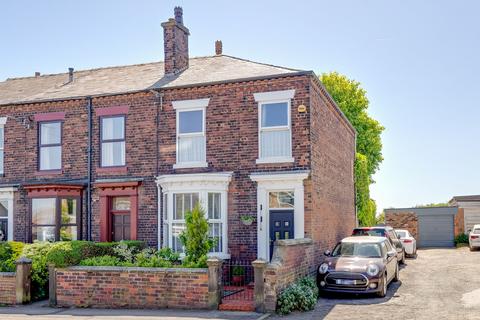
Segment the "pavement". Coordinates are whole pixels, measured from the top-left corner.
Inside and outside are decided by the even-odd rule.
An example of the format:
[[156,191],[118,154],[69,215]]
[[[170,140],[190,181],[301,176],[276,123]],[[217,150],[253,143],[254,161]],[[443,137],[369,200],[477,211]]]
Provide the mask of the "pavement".
[[170,309],[150,310],[140,309],[142,310],[128,309],[102,309],[68,308],[49,308],[47,302],[42,301],[30,305],[10,307],[0,307],[0,320],[16,320],[20,319],[43,320],[70,320],[74,319],[85,320],[134,320],[199,320],[208,319],[231,320],[262,320],[266,318],[266,315],[250,312],[234,312],[220,311],[198,310],[176,310]]
[[358,319],[407,320],[411,319],[446,320],[480,319],[480,251],[470,252],[468,248],[461,248],[457,249],[431,249],[419,250],[416,258],[407,260],[405,265],[400,272],[400,281],[389,286],[387,297],[383,298],[357,296],[353,295],[339,295],[320,298],[314,311],[305,313],[295,313],[285,317],[276,316],[268,319],[296,320],[321,319],[333,320]]
[[[339,295],[320,298],[314,311],[303,313],[294,313],[284,317],[273,315],[268,319],[286,320],[309,319],[325,319],[329,320],[358,319],[407,320],[411,319],[446,320],[480,320],[480,251],[470,252],[467,247],[458,249],[433,249],[419,250],[416,258],[407,260],[406,265],[400,270],[400,281],[389,286],[387,297],[381,298],[350,295]],[[0,320],[23,319],[41,320],[104,319],[116,319],[120,320],[139,319],[172,320],[223,319],[227,320],[234,319],[244,320],[265,319],[266,315],[244,312],[211,311],[157,310],[138,310],[122,309],[118,310],[100,309],[71,309],[51,308],[47,307],[45,301],[31,305],[15,307],[0,307]]]

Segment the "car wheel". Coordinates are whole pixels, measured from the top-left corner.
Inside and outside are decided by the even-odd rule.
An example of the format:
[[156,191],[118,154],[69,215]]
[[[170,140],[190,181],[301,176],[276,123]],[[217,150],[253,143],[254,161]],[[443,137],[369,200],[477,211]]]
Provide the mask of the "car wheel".
[[405,251],[403,251],[402,254],[402,258],[400,262],[402,265],[405,264]]
[[388,283],[387,280],[387,276],[385,273],[381,282],[381,287],[380,291],[377,292],[377,296],[382,298],[386,296],[387,292],[387,287]]
[[397,264],[396,266],[395,275],[393,279],[393,282],[395,282],[399,281],[399,265]]

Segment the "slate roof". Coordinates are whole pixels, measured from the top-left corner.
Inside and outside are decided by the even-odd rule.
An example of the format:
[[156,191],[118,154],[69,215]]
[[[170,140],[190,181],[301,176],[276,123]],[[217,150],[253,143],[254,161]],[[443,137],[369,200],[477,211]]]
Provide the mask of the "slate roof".
[[135,92],[151,89],[194,86],[204,84],[228,82],[247,79],[309,73],[305,71],[254,62],[226,55],[218,55],[203,57],[191,58],[189,62],[189,68],[174,76],[164,76],[164,67],[163,62],[158,62],[74,71],[74,82],[68,83],[68,72],[65,73],[8,79],[0,83],[0,105],[57,100],[82,97]]

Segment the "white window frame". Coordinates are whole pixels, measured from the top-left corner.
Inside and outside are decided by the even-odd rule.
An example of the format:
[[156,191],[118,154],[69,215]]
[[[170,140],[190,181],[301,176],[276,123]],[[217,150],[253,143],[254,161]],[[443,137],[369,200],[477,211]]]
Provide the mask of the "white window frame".
[[[167,198],[166,211],[167,221],[163,221],[163,228],[169,228],[164,230],[163,246],[172,248],[173,243],[172,228],[172,223],[180,223],[183,221],[177,220],[173,220],[174,199],[173,195],[179,193],[198,193],[201,206],[203,207],[208,219],[208,193],[220,193],[221,219],[212,219],[209,223],[216,223],[221,222],[222,226],[222,252],[215,252],[209,253],[209,256],[213,256],[229,260],[228,247],[228,189],[232,176],[233,172],[221,172],[219,173],[183,174],[163,175],[156,178],[159,195],[163,195],[163,199]],[[158,246],[160,249],[161,243],[161,232],[162,226],[159,225],[158,236]],[[166,206],[159,206],[158,218],[165,217],[162,208]],[[165,234],[168,234],[168,239],[165,239]]]
[[14,201],[14,194],[17,190],[17,188],[13,187],[3,187],[5,188],[0,188],[0,200],[3,201],[7,201],[8,204],[7,207],[8,212],[7,217],[8,222],[7,223],[8,232],[7,236],[7,240],[9,241],[13,241],[13,234],[14,232],[13,227],[13,223]]
[[[295,90],[287,90],[266,92],[254,93],[254,98],[258,105],[258,158],[256,161],[257,164],[272,163],[284,163],[295,162],[292,153],[293,146],[292,143],[292,135],[291,112],[291,101],[295,94]],[[271,157],[261,158],[261,133],[267,131],[273,131],[284,130],[289,129],[290,149],[290,156]],[[288,126],[279,126],[262,128],[262,106],[270,103],[287,103]]]
[[[189,168],[208,167],[208,163],[206,160],[206,147],[207,143],[206,138],[206,108],[209,104],[210,98],[204,98],[206,99],[183,100],[176,101],[172,101],[172,105],[174,110],[176,110],[176,162],[173,166],[174,169]],[[179,162],[179,138],[184,137],[193,137],[195,136],[202,136],[205,141],[204,146],[205,150],[204,151],[205,157],[204,161],[186,162]],[[181,134],[179,131],[180,127],[179,124],[180,118],[179,116],[181,112],[187,112],[190,111],[202,111],[202,133],[185,133]]]
[[2,160],[3,165],[0,168],[0,175],[2,175],[4,174],[4,170],[5,162],[4,163],[5,157],[5,151],[4,153],[5,147],[5,126],[7,119],[7,117],[0,117],[0,129],[3,130],[3,147],[0,147],[0,151],[2,152],[3,162]]

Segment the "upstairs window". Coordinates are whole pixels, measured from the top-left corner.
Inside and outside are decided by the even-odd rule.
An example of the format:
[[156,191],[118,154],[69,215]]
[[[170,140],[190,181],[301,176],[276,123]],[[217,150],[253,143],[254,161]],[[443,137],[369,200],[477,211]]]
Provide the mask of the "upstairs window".
[[119,116],[115,116],[101,117],[101,167],[112,167],[125,166],[125,118],[124,114]]
[[176,163],[173,168],[200,167],[207,167],[206,156],[205,111],[206,113],[205,107],[207,106],[209,99],[200,99],[197,100],[174,101],[173,105],[177,112],[177,119],[176,124],[177,132]]
[[62,121],[54,121],[50,122],[39,122],[39,170],[60,170],[62,167]]
[[294,94],[294,90],[259,93],[254,94],[256,100],[259,104],[259,157],[256,163],[283,162],[293,162],[292,153],[291,121],[290,102]]

